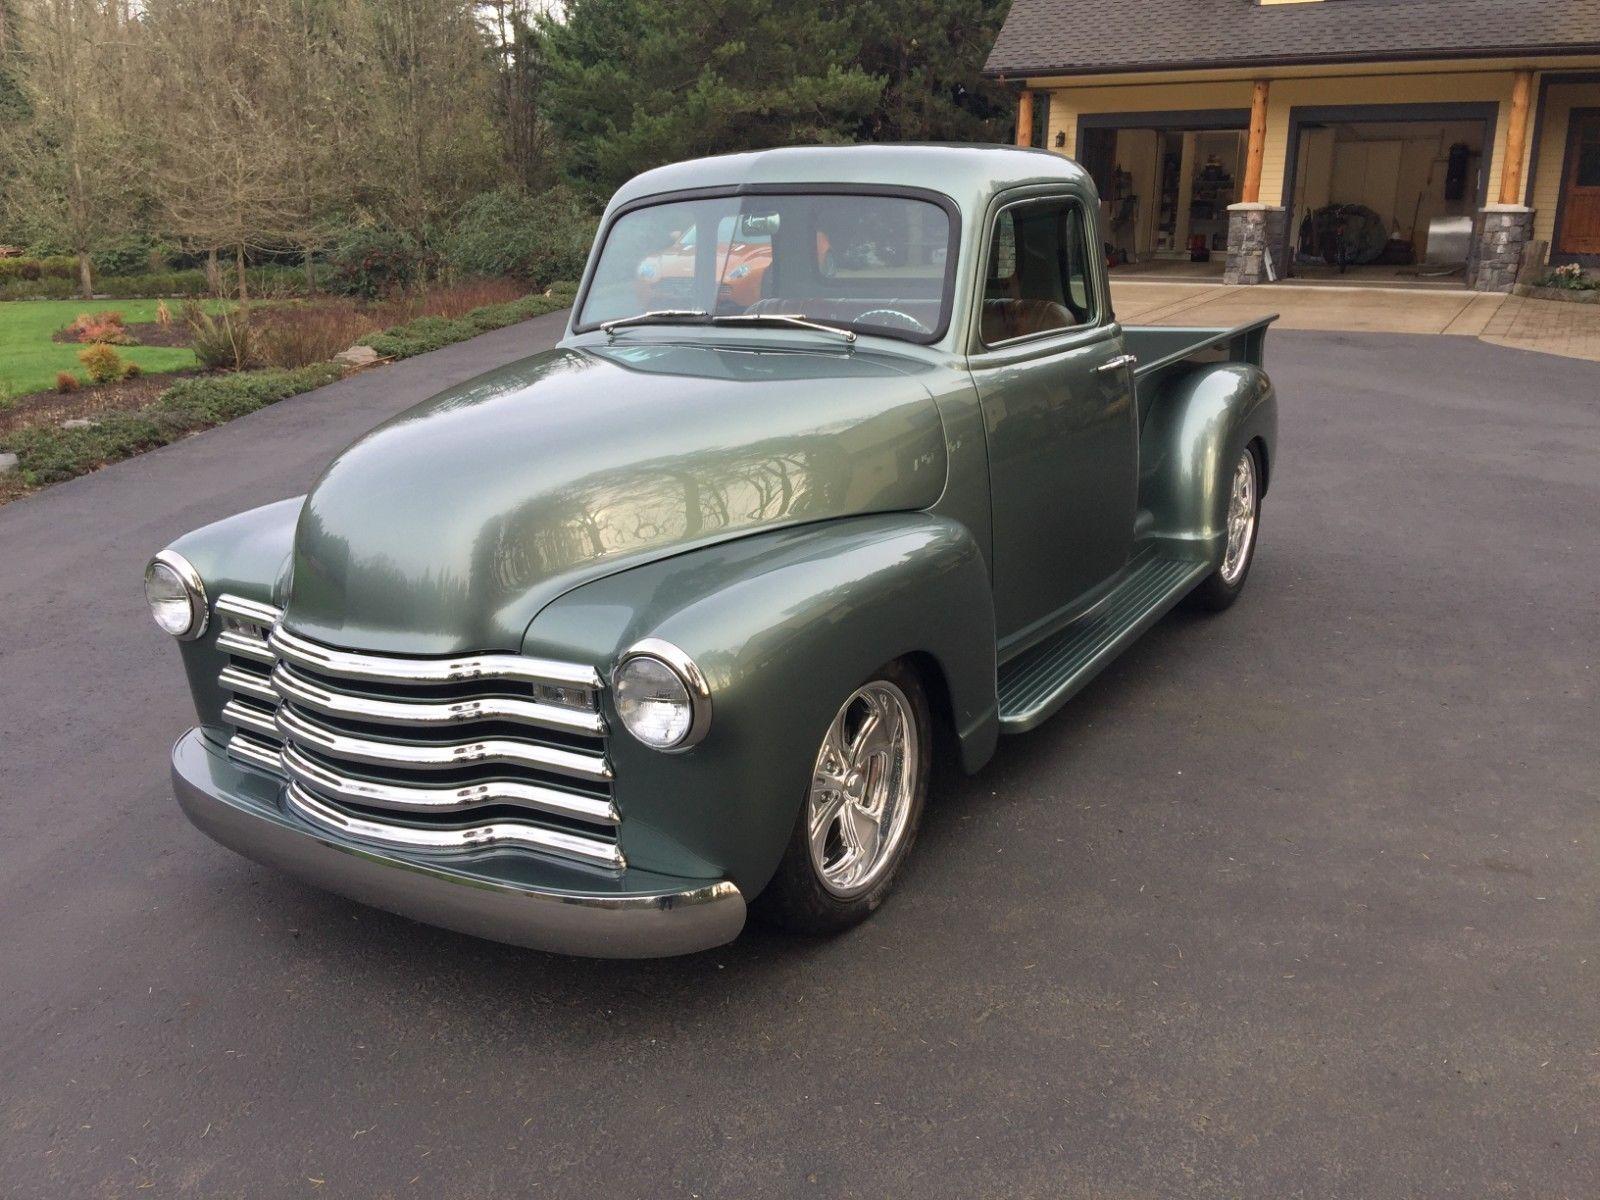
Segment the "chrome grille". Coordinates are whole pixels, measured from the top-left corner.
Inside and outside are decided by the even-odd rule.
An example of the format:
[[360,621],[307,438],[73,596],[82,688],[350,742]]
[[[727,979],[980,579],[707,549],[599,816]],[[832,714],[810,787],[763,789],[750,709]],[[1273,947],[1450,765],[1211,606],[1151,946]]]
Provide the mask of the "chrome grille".
[[302,817],[360,840],[443,853],[512,845],[613,869],[625,865],[617,841],[619,817],[612,801],[603,719],[597,703],[601,680],[591,667],[506,654],[420,659],[347,652],[313,642],[282,628],[278,609],[224,594],[217,600],[218,647],[230,656],[218,679],[230,694],[222,717],[234,730],[227,749],[234,758],[287,779],[286,803]]

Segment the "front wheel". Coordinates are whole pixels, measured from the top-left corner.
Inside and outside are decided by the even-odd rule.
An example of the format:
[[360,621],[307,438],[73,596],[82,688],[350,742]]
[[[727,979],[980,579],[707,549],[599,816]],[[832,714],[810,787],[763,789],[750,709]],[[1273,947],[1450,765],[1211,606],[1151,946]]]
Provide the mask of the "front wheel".
[[1230,485],[1227,519],[1227,538],[1222,563],[1192,591],[1188,599],[1189,606],[1211,611],[1221,611],[1233,604],[1242,590],[1253,560],[1261,503],[1261,472],[1259,460],[1253,447],[1246,447],[1237,462]]
[[918,676],[902,662],[887,664],[845,698],[822,736],[806,795],[779,868],[752,908],[758,916],[789,931],[810,934],[837,933],[862,921],[884,902],[913,843],[927,794],[932,755],[932,732],[927,698]]

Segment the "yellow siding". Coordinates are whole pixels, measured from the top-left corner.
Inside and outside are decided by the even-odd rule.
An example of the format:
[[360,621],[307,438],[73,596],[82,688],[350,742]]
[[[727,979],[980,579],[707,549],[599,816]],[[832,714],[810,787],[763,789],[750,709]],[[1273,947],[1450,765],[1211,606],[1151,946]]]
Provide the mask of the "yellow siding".
[[1500,107],[1495,132],[1495,145],[1488,172],[1488,197],[1491,203],[1497,201],[1505,144],[1513,76],[1511,72],[1485,73],[1273,80],[1269,102],[1267,143],[1262,176],[1262,198],[1266,203],[1281,204],[1286,170],[1290,111],[1292,107],[1365,104],[1496,102]]
[[1552,85],[1548,90],[1540,134],[1540,144],[1536,149],[1538,164],[1530,202],[1536,211],[1534,233],[1535,240],[1553,241],[1556,211],[1567,165],[1565,159],[1569,130],[1569,114],[1573,108],[1600,107],[1600,83]]
[[[1048,147],[1070,156],[1075,155],[1077,122],[1080,115],[1111,112],[1141,112],[1206,109],[1250,109],[1252,82],[1156,84],[1125,87],[1070,88],[1051,91]],[[1065,133],[1065,146],[1056,147],[1057,132]]]

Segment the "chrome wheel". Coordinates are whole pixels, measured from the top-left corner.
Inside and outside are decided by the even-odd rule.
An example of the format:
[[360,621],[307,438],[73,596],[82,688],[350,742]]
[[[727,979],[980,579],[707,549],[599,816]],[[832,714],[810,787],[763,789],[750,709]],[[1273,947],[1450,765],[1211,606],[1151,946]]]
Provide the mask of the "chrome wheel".
[[1247,448],[1242,454],[1232,480],[1227,518],[1227,544],[1220,572],[1223,582],[1231,587],[1241,579],[1249,560],[1257,523],[1257,473],[1254,453]]
[[920,741],[914,711],[904,691],[888,680],[876,680],[858,689],[844,703],[829,726],[816,759],[807,809],[807,836],[812,864],[826,891],[839,898],[852,898],[870,889],[892,865],[909,826],[918,781]]

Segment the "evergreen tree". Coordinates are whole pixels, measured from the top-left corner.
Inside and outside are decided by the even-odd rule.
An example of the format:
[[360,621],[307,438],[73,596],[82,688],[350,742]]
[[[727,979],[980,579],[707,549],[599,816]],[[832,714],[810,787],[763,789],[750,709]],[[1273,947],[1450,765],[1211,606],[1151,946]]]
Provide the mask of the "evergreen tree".
[[984,142],[1009,140],[1015,95],[982,75],[984,61],[1006,15],[1011,0],[873,0],[869,3],[840,5],[850,15],[853,40],[859,48],[859,66],[885,81],[876,106],[863,124],[859,136],[868,141],[947,141]]
[[571,0],[560,19],[540,22],[545,47],[547,115],[563,141],[568,172],[581,184],[603,195],[640,170],[684,158],[786,144],[851,141],[876,106],[884,83],[859,66],[847,8],[841,16],[822,4],[794,4],[781,0]]

